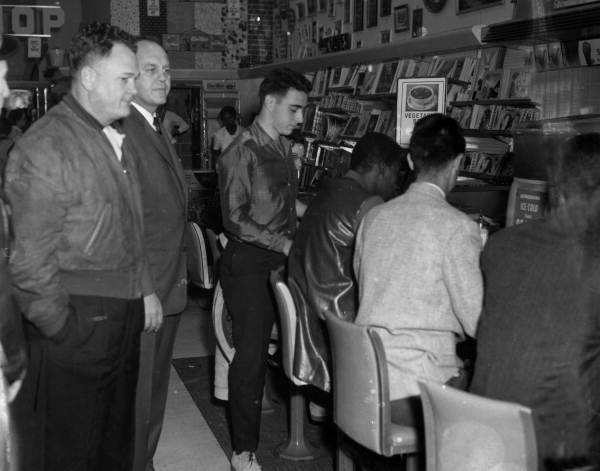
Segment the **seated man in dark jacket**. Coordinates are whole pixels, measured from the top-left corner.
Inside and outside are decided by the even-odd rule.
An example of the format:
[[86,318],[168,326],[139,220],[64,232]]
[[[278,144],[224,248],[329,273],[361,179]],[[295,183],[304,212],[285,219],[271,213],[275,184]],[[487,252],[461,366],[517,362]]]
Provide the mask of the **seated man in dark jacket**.
[[550,198],[552,209],[546,218],[502,230],[491,237],[482,254],[482,270],[485,278],[484,305],[477,332],[477,357],[471,391],[492,398],[520,403],[532,408],[538,448],[540,470],[573,469],[568,466],[592,461],[595,470],[600,463],[600,133],[578,135],[568,141],[558,162],[551,173]]
[[298,320],[294,372],[298,378],[325,391],[330,391],[329,348],[324,321],[324,312],[352,321],[356,315],[358,300],[357,287],[352,265],[355,238],[360,222],[369,209],[394,195],[401,171],[406,175],[408,170],[405,152],[388,136],[378,133],[368,133],[359,140],[352,153],[350,169],[343,178],[335,179],[326,182],[307,210],[298,229],[289,255],[288,268],[288,281],[297,310]]

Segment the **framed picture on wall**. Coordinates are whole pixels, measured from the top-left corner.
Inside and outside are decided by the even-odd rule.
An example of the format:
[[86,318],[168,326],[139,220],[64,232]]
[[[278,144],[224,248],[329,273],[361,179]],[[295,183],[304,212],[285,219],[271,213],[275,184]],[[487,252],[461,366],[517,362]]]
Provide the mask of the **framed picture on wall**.
[[385,17],[391,15],[391,0],[381,0],[380,9],[380,15],[381,17]]
[[409,8],[408,4],[398,6],[394,7],[394,31],[396,33],[409,30],[410,26]]
[[367,0],[367,20],[366,27],[368,28],[377,26],[378,18],[378,0]]
[[501,4],[505,1],[503,0],[457,0],[457,14],[462,14]]
[[364,0],[354,0],[354,4],[353,27],[354,32],[362,31],[364,28]]
[[423,8],[413,9],[412,16],[412,37],[419,37],[422,35],[423,27]]

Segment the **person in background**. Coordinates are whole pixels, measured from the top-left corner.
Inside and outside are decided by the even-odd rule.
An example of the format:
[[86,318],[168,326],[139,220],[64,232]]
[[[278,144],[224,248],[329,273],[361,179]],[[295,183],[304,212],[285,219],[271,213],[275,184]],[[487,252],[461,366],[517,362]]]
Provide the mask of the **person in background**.
[[238,123],[238,114],[235,108],[231,106],[225,106],[219,111],[218,120],[221,126],[213,135],[211,149],[212,149],[214,162],[216,162],[219,155],[221,155],[233,141],[237,137],[239,136],[242,130]]
[[18,140],[29,127],[31,123],[30,114],[30,110],[27,108],[19,108],[11,110],[7,113],[7,121],[11,128],[8,137],[14,141]]
[[30,366],[23,388],[16,401],[30,426],[22,441],[29,465],[23,464],[23,470],[131,470],[133,456],[135,395],[138,369],[140,333],[144,323],[144,298],[153,294],[145,253],[140,189],[134,162],[122,149],[123,135],[111,125],[129,114],[138,70],[133,39],[120,29],[107,24],[94,23],[82,29],[72,41],[70,52],[73,79],[70,93],[32,126],[13,148],[7,162],[5,189],[13,211],[15,244],[9,261],[16,297],[27,322],[26,328],[30,354]]
[[187,213],[187,195],[183,168],[170,139],[168,132],[157,115],[157,108],[165,104],[171,87],[170,66],[166,52],[159,44],[151,40],[138,40],[136,56],[140,73],[135,82],[137,93],[133,100],[131,114],[123,119],[122,129],[126,136],[124,150],[132,156],[139,177],[144,215],[144,237],[154,294],[145,298],[145,326],[141,337],[140,360],[140,370],[136,403],[136,470],[154,471],[153,458],[161,432],[168,390],[174,341],[181,314],[187,304],[187,272],[184,248]]
[[326,315],[336,316],[353,322],[358,309],[358,288],[352,265],[356,233],[360,223],[369,210],[394,195],[399,174],[408,174],[408,165],[405,153],[394,140],[381,133],[368,133],[360,139],[352,151],[350,169],[343,177],[326,181],[315,198],[311,201],[297,231],[288,260],[288,282],[297,311],[296,350],[294,356],[294,373],[296,377],[325,391],[330,391],[330,361],[329,346],[324,320]]
[[417,380],[446,383],[465,388],[466,378],[456,351],[456,342],[466,335],[474,336],[481,309],[483,287],[479,259],[482,242],[478,225],[465,214],[451,206],[445,198],[454,186],[465,147],[462,130],[456,120],[441,114],[432,114],[417,121],[410,140],[409,163],[416,173],[416,180],[403,195],[374,208],[366,215],[358,232],[354,262],[359,284],[359,308],[355,323],[373,326],[381,337],[386,354],[392,404],[392,421],[420,426],[422,420]]
[[8,155],[14,144],[23,134],[30,125],[29,110],[26,108],[19,108],[8,111],[5,123],[7,129],[5,134],[0,141],[0,182],[2,178],[8,157]]
[[271,270],[284,268],[296,229],[297,217],[303,214],[305,206],[297,200],[297,174],[291,154],[291,144],[286,137],[303,122],[303,114],[311,84],[302,74],[284,68],[271,71],[259,87],[261,110],[252,125],[226,149],[217,162],[223,223],[228,242],[220,261],[220,278],[225,302],[232,319],[233,343],[236,351],[229,370],[229,399],[233,452],[231,461],[232,471],[261,470],[255,456],[259,437],[261,405],[267,362],[267,353],[270,335],[275,318],[276,308],[269,280]]
[[568,140],[549,171],[550,210],[546,218],[503,229],[491,236],[483,251],[481,265],[486,282],[483,311],[477,331],[477,356],[471,392],[493,398],[522,404],[532,409],[537,441],[540,470],[584,469],[600,469],[600,133],[578,135]]
[[190,129],[189,125],[183,118],[173,111],[169,110],[164,110],[162,120],[164,127],[169,134],[171,144],[176,144],[178,137],[186,132]]
[[[12,421],[12,415],[9,405],[15,398],[21,386],[27,365],[26,351],[19,312],[14,303],[12,288],[8,266],[9,257],[12,243],[10,230],[10,210],[5,199],[4,192],[0,188],[0,326],[0,367],[2,371],[2,377],[0,381],[0,469],[8,471],[19,471],[17,447],[18,437],[14,436]],[[6,81],[6,76],[8,68],[5,60],[0,60],[0,110],[3,106],[4,101],[9,95],[9,87]],[[2,36],[0,36],[0,47],[2,43]]]

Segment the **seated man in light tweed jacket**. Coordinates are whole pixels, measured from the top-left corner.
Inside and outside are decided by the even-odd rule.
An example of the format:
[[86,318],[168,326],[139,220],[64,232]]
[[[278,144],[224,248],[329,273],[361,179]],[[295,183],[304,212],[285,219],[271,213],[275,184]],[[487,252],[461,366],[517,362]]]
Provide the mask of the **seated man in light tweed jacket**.
[[461,384],[461,362],[456,353],[456,343],[467,335],[474,336],[482,304],[482,278],[479,266],[479,258],[482,242],[477,223],[446,202],[446,195],[454,187],[461,159],[465,150],[465,141],[459,124],[452,118],[436,113],[416,122],[410,143],[409,163],[417,172],[416,180],[403,195],[375,208],[367,214],[358,232],[354,262],[359,282],[359,310],[355,323],[377,327],[385,348],[390,379],[390,397],[393,402],[392,419],[405,424],[421,424],[417,380],[424,380],[455,384]]

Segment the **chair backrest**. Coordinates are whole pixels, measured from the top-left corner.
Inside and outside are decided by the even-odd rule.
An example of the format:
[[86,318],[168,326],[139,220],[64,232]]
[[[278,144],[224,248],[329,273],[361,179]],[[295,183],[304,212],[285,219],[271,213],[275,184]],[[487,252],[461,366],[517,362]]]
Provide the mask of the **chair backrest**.
[[208,245],[209,245],[212,257],[213,265],[213,269],[217,263],[221,255],[222,249],[221,245],[215,232],[210,228],[206,228],[205,233],[206,231],[206,237],[208,241]]
[[[408,427],[401,427],[391,423],[388,375],[383,347],[379,338],[375,331],[366,326],[358,325],[326,313],[325,319],[332,348],[333,370],[334,419],[339,428],[353,440],[379,454],[386,456],[415,451],[416,432]],[[406,435],[410,435],[412,443],[400,443],[393,439],[392,427],[397,431],[401,428]]]
[[187,229],[188,235],[188,246],[192,249],[188,251],[187,263],[190,276],[190,281],[195,285],[204,289],[211,289],[213,286],[212,274],[209,266],[205,240],[201,228],[194,222],[190,222]]
[[486,398],[447,386],[429,382],[419,382],[420,387],[425,423],[427,471],[481,470],[522,471],[537,471],[537,449],[533,422],[530,409],[518,404]]
[[271,272],[270,277],[270,281],[275,297],[278,309],[281,329],[280,336],[281,354],[284,371],[290,380],[295,384],[299,386],[306,384],[293,375],[293,367],[295,347],[297,316],[294,302],[288,287],[282,276],[281,271],[277,270]]
[[232,361],[235,351],[233,344],[232,322],[224,302],[223,294],[220,282],[217,282],[214,292],[213,298],[212,311],[213,327],[218,348],[220,349],[228,363]]

